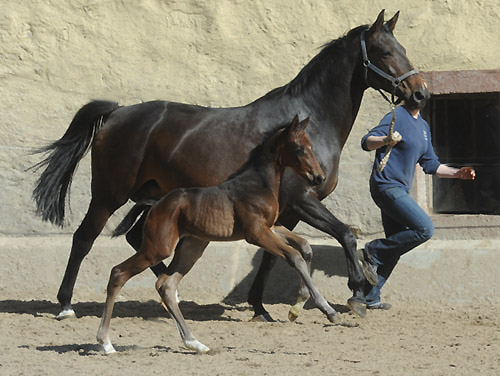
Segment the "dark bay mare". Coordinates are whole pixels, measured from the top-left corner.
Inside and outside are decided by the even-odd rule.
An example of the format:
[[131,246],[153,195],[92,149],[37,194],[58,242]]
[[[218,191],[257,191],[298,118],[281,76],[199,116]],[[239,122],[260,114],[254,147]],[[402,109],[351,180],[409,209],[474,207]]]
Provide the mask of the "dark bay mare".
[[138,202],[118,227],[114,235],[126,233],[142,210],[148,211],[143,227],[143,241],[137,253],[112,269],[108,285],[106,302],[97,336],[106,353],[115,352],[109,336],[109,329],[115,298],[128,279],[174,254],[165,274],[160,275],[156,283],[156,288],[175,323],[186,347],[200,353],[208,352],[209,348],[197,340],[191,333],[178,306],[176,298],[177,287],[181,279],[187,274],[202,255],[204,247],[175,249],[180,238],[194,236],[206,245],[212,240],[229,241],[244,239],[248,242],[263,248],[273,255],[285,259],[299,274],[307,292],[303,291],[304,301],[310,297],[319,309],[334,323],[340,322],[339,315],[327,302],[316,287],[310,275],[311,248],[305,239],[301,238],[282,226],[274,226],[281,208],[278,201],[284,170],[289,167],[311,185],[318,185],[326,178],[314,154],[310,140],[305,132],[309,119],[299,122],[297,115],[290,125],[276,131],[250,153],[250,158],[237,172],[218,186],[181,188],[172,191],[150,207],[142,201]]
[[[364,91],[369,87],[383,90],[405,100],[407,106],[420,106],[429,95],[422,78],[413,68],[393,33],[400,12],[384,24],[383,10],[371,26],[364,25],[354,28],[344,36],[327,44],[299,73],[291,82],[270,92],[248,105],[234,108],[210,108],[165,101],[156,101],[121,107],[116,102],[92,101],[78,111],[63,137],[43,150],[51,153],[37,167],[46,166],[33,193],[38,212],[43,219],[62,226],[64,222],[65,200],[76,166],[88,149],[92,147],[92,196],[87,213],[75,233],[67,266],[57,297],[62,307],[58,318],[72,317],[71,299],[80,265],[111,215],[129,200],[158,199],[175,188],[214,186],[221,183],[246,161],[251,150],[263,140],[265,134],[290,120],[296,113],[301,118],[311,115],[308,133],[315,148],[315,153],[326,175],[325,181],[313,188],[291,171],[285,171],[279,202],[283,207],[278,222],[291,230],[300,220],[334,237],[342,245],[346,256],[349,287],[354,294],[347,302],[356,313],[364,315],[366,311],[364,296],[365,275],[357,256],[356,239],[348,228],[331,213],[321,202],[337,185],[340,154],[350,132],[359,109]],[[248,297],[257,318],[271,319],[261,303],[264,285],[276,258],[266,252]],[[195,237],[186,237],[177,245],[177,250],[187,248],[203,250],[207,243]],[[128,242],[137,250],[141,243],[141,226],[139,222],[127,235]],[[164,273],[167,268],[161,263],[152,268],[157,275]]]

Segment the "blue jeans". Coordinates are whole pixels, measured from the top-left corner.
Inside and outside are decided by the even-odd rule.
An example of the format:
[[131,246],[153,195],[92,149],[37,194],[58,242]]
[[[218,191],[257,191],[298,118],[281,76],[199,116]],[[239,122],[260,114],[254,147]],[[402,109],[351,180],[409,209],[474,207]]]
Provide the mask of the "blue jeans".
[[387,280],[402,255],[426,241],[432,237],[434,230],[433,222],[420,206],[412,199],[406,189],[398,187],[394,187],[380,192],[372,191],[372,198],[381,211],[383,225],[386,238],[374,240],[365,244],[365,248],[372,257],[373,261],[377,266],[378,284],[372,287],[366,295],[366,301],[368,306],[380,303],[380,290]]

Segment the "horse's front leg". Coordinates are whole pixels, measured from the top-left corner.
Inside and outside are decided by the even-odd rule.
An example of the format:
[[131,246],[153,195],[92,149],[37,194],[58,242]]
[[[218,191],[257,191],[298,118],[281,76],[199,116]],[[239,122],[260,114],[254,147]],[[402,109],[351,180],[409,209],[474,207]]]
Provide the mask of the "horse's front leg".
[[365,273],[369,273],[371,270],[364,270],[358,256],[356,239],[348,227],[336,218],[321,202],[314,194],[308,194],[295,202],[291,208],[299,219],[320,230],[327,233],[335,238],[342,246],[344,250],[346,258],[348,275],[348,286],[353,292],[353,296],[348,300],[348,304],[353,311],[361,317],[366,316],[366,305],[364,289],[366,281]]

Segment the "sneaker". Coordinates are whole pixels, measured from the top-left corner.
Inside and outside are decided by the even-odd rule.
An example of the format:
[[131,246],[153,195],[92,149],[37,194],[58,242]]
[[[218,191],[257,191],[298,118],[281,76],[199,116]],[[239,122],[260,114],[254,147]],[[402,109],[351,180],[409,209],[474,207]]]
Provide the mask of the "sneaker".
[[392,308],[392,305],[388,303],[385,303],[379,302],[372,305],[368,305],[367,303],[367,309],[373,309],[388,310]]
[[375,265],[372,259],[370,254],[364,249],[357,249],[357,254],[358,260],[361,266],[366,279],[372,286],[376,286],[378,283],[377,265]]

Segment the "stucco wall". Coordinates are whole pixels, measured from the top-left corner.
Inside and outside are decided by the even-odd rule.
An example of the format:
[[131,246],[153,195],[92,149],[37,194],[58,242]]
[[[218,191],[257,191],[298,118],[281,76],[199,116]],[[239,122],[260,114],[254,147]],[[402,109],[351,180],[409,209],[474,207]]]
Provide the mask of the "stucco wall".
[[[25,171],[41,158],[30,154],[33,149],[59,138],[66,129],[75,112],[90,99],[111,99],[127,104],[155,99],[164,99],[219,107],[245,104],[286,83],[319,51],[322,44],[340,36],[355,26],[373,22],[381,8],[387,8],[387,18],[402,10],[394,35],[406,48],[411,61],[420,70],[498,69],[500,57],[500,6],[497,0],[454,0],[444,1],[418,0],[410,2],[367,0],[349,1],[275,0],[271,1],[211,0],[170,1],[146,0],[132,2],[112,1],[80,1],[0,0],[0,180],[1,192],[0,235],[45,235],[73,232],[84,214],[90,197],[90,158],[86,157],[74,177],[68,226],[62,230],[36,219],[30,197],[37,175]],[[368,194],[367,185],[372,155],[360,151],[359,138],[389,109],[384,101],[370,89],[366,94],[357,120],[343,153],[339,186],[326,203],[341,220],[367,234],[380,230],[378,213]],[[298,230],[308,233],[307,225]]]

